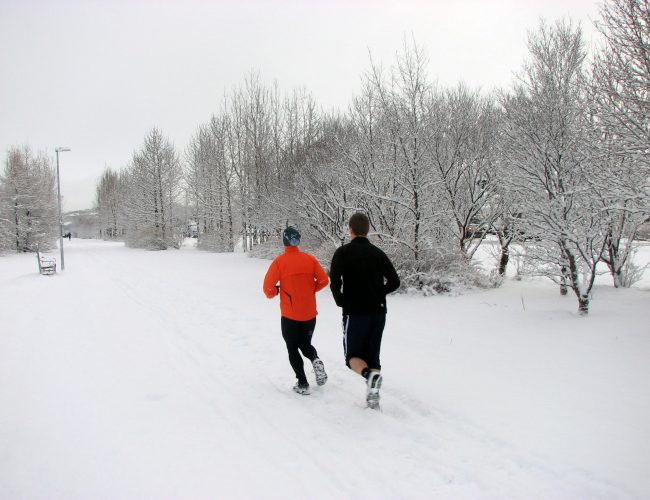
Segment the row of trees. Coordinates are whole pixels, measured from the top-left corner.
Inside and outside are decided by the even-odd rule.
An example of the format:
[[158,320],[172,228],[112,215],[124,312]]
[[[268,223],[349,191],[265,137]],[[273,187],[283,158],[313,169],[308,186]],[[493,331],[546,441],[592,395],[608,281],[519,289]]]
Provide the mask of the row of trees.
[[128,245],[160,250],[179,246],[183,236],[183,225],[187,220],[178,202],[181,190],[182,171],[180,159],[171,142],[163,137],[159,130],[153,129],[146,137],[140,150],[135,152],[128,167],[119,173],[107,168],[99,181],[96,191],[96,205],[104,239],[125,239]]
[[291,195],[313,145],[322,133],[320,119],[314,100],[305,91],[296,91],[289,97],[281,97],[277,87],[267,88],[257,74],[251,74],[240,88],[236,88],[226,100],[222,112],[212,117],[210,121],[199,126],[184,154],[184,170],[175,149],[156,128],[148,134],[143,145],[126,168],[120,172],[107,168],[98,183],[96,200],[105,238],[125,237],[128,244],[150,248],[164,248],[178,243],[189,218],[197,222],[200,234],[200,247],[213,250],[232,251],[240,238],[245,251],[266,240],[281,227],[281,221],[296,217],[283,197]]
[[434,84],[427,73],[427,59],[414,43],[406,43],[394,65],[385,70],[373,62],[363,78],[362,90],[343,114],[323,113],[305,90],[283,96],[276,85],[268,86],[254,73],[226,97],[220,111],[198,129],[181,158],[157,130],[151,132],[124,172],[106,171],[98,186],[97,199],[107,238],[125,234],[128,244],[160,248],[175,244],[190,215],[200,227],[200,247],[231,252],[239,240],[246,251],[278,234],[288,221],[301,227],[313,249],[325,259],[346,239],[348,217],[357,209],[369,213],[373,232],[398,265],[405,286],[444,289],[451,281],[468,278],[475,252],[488,232],[495,234],[501,253],[497,274],[504,275],[513,244],[523,244],[534,271],[556,280],[564,294],[573,289],[581,311],[586,313],[598,262],[608,264],[616,287],[627,283],[635,232],[649,215],[649,166],[650,12],[647,1],[611,0],[603,8],[599,26],[605,44],[589,64],[581,29],[567,21],[541,26],[529,36],[529,57],[511,88],[486,95],[462,85],[446,89]]

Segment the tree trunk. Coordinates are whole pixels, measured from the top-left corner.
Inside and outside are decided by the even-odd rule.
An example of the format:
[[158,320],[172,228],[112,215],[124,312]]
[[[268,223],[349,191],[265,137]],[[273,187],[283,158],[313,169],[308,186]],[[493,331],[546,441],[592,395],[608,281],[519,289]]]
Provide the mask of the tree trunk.
[[246,222],[245,221],[242,225],[242,233],[241,231],[242,237],[242,243],[243,251],[245,254],[248,250],[248,230]]
[[506,247],[502,249],[501,256],[499,264],[498,271],[499,276],[504,276],[506,272],[507,265],[509,260],[509,249],[510,248]]
[[163,193],[162,176],[162,172],[160,171],[160,167],[158,167],[157,174],[158,188],[158,192],[160,208],[160,219],[161,223],[160,230],[160,249],[165,250],[167,247],[167,236],[165,214]]
[[234,245],[233,222],[233,217],[231,204],[231,200],[229,190],[227,193],[227,202],[228,224],[228,248],[230,252],[234,252]]
[[567,266],[563,266],[561,267],[560,290],[560,294],[563,296],[567,295],[568,291],[567,282],[568,271]]
[[19,222],[18,209],[18,205],[16,202],[14,208],[15,221],[16,243],[16,251],[20,253],[20,229]]
[[579,304],[578,313],[582,316],[584,316],[588,315],[589,309],[589,297],[587,296],[581,295],[578,299]]
[[622,282],[621,279],[621,267],[622,267],[618,261],[619,249],[619,245],[614,243],[611,231],[608,237],[607,246],[608,259],[605,261],[609,269],[613,279],[613,283],[615,288],[619,288]]

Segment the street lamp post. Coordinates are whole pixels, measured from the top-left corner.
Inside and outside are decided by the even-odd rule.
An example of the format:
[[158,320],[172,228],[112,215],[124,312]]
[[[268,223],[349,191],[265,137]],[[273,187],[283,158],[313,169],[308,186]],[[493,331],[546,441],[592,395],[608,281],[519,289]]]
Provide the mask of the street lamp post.
[[62,222],[61,205],[60,177],[59,174],[59,152],[63,152],[70,151],[70,148],[64,147],[55,147],[56,157],[57,186],[58,198],[58,208],[59,228],[60,244],[61,266],[61,270],[65,269],[64,259],[63,238]]

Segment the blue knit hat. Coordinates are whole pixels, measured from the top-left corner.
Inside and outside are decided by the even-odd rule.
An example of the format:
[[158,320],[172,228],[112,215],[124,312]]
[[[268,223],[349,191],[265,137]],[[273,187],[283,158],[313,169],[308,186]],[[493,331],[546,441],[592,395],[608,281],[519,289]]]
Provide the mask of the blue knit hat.
[[285,246],[292,246],[294,247],[299,245],[301,236],[299,231],[295,227],[288,226],[283,233],[283,242]]

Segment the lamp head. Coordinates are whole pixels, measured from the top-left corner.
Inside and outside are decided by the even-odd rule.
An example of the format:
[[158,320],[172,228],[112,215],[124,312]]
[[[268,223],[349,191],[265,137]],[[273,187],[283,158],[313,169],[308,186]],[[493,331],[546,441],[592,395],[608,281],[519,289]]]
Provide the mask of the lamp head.
[[58,147],[54,150],[57,152],[62,152],[71,151],[71,149],[66,147]]

